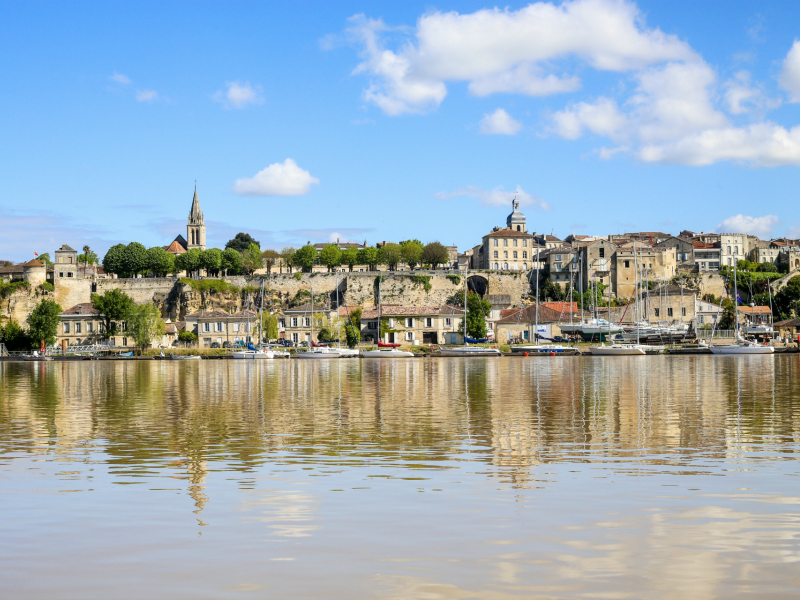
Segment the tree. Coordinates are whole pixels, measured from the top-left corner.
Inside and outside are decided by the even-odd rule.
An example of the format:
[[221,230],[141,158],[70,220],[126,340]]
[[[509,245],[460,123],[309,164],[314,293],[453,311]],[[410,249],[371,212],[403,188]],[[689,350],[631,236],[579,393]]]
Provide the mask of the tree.
[[89,264],[97,264],[98,260],[97,254],[91,250],[88,245],[83,245],[83,254],[79,254],[77,258],[79,262],[84,262],[84,267],[87,268]]
[[318,341],[323,342],[327,342],[332,340],[331,333],[328,327],[323,325],[319,330],[317,336]]
[[132,308],[127,317],[127,332],[134,340],[139,348],[143,349],[152,344],[155,338],[165,335],[166,327],[164,321],[160,318],[160,313],[156,306],[150,303],[146,303]]
[[268,274],[271,274],[271,270],[275,265],[280,258],[281,254],[272,249],[266,249],[261,254],[263,265],[267,270]]
[[231,248],[227,248],[222,252],[221,263],[221,269],[228,275],[236,275],[241,271],[242,265],[242,258],[240,253],[238,250]]
[[43,262],[45,263],[47,267],[52,267],[55,265],[54,264],[50,258],[50,257],[49,253],[44,253],[37,256],[38,260]]
[[387,265],[390,270],[396,270],[397,265],[402,259],[402,249],[399,244],[391,243],[385,243],[380,250],[380,256],[381,254],[380,262]]
[[137,242],[131,242],[124,248],[122,261],[123,271],[128,277],[147,269],[147,250],[143,245]]
[[6,347],[7,351],[21,351],[29,349],[32,345],[32,342],[20,325],[14,319],[9,319],[6,323],[5,327],[0,327],[0,340]]
[[319,253],[319,261],[328,268],[329,272],[341,263],[342,252],[335,244],[327,244]]
[[787,283],[775,296],[775,305],[782,317],[789,318],[793,311],[796,315],[800,306],[800,275],[791,278]]
[[184,253],[177,255],[175,259],[175,269],[178,271],[185,271],[189,276],[202,267],[202,255],[203,251],[198,248],[193,248]]
[[281,270],[283,267],[287,268],[287,272],[291,273],[294,262],[294,257],[296,250],[291,247],[285,247],[280,251],[281,259]]
[[361,264],[365,264],[369,266],[371,270],[375,270],[377,264],[379,264],[380,258],[378,249],[374,247],[366,247],[358,250],[358,262]]
[[350,348],[355,348],[358,344],[360,340],[360,330],[355,328],[354,324],[348,323],[345,328],[346,345]]
[[251,244],[254,244],[260,248],[260,242],[259,242],[246,233],[240,232],[232,239],[226,243],[225,249],[231,248],[240,252],[244,252],[249,248]]
[[43,342],[45,346],[51,346],[55,343],[58,324],[61,319],[59,315],[63,310],[60,305],[51,300],[43,299],[29,315],[27,320],[28,324],[28,336],[33,345]]
[[92,294],[91,299],[93,307],[101,313],[105,323],[104,337],[108,338],[116,334],[117,330],[117,323],[126,320],[128,315],[135,306],[133,299],[119,289],[106,290],[103,294]]
[[445,264],[449,263],[449,252],[440,242],[434,241],[425,246],[422,252],[421,259],[422,263],[430,265],[435,270],[439,264]]
[[770,262],[762,263],[757,265],[756,272],[778,273],[778,267],[774,264]]
[[408,240],[400,243],[402,259],[412,270],[420,263],[424,246],[417,240]]
[[103,259],[103,267],[105,272],[111,274],[115,274],[119,276],[124,273],[124,257],[126,246],[123,244],[116,244],[109,249]]
[[734,303],[731,299],[725,298],[722,302],[722,313],[716,327],[719,329],[735,329],[735,308]]
[[202,267],[206,269],[207,273],[214,276],[218,276],[221,268],[223,252],[220,249],[214,248],[203,251],[200,261]]
[[307,244],[295,252],[293,259],[293,264],[298,267],[299,267],[305,272],[310,272],[317,257],[317,251],[315,247],[309,244]]
[[350,322],[352,322],[359,332],[361,329],[361,323],[362,309],[360,307],[350,311],[349,318]]
[[191,331],[184,330],[179,332],[178,337],[178,341],[187,344],[193,344],[197,342],[197,335]]
[[246,250],[241,253],[242,259],[242,270],[248,274],[253,274],[255,271],[263,266],[263,261],[261,257],[261,249],[255,244],[251,244]]
[[[475,292],[470,291],[467,296],[467,315],[466,319],[467,329],[467,336],[476,339],[482,339],[486,337],[487,333],[486,318],[491,314],[491,305],[489,301],[483,299],[480,295]],[[462,324],[458,330],[463,333],[464,329]]]
[[165,277],[168,273],[173,272],[175,265],[175,256],[158,246],[147,249],[147,268],[156,276],[160,276]]
[[350,247],[343,251],[341,255],[340,264],[344,264],[348,266],[350,272],[352,272],[353,268],[358,262],[359,253],[359,249],[355,247]]
[[271,340],[278,338],[278,320],[276,316],[268,313],[262,313],[261,330],[260,336],[262,339]]

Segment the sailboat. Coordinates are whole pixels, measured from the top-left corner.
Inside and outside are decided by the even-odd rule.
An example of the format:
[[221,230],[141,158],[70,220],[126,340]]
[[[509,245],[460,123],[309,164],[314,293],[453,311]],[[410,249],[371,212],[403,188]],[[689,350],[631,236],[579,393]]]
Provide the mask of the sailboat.
[[[246,349],[232,352],[233,359],[259,360],[270,359],[274,359],[274,352],[270,350],[265,350],[255,347],[251,342],[247,342]],[[259,320],[258,324],[259,338],[261,338],[261,329],[263,321],[263,317],[262,312],[263,308],[264,286],[264,281],[262,277],[261,296],[261,300],[258,314]]]
[[[378,348],[375,350],[366,350],[361,353],[364,358],[406,358],[415,356],[412,352],[398,349],[399,344],[384,344],[378,339]],[[381,319],[382,315],[381,292],[381,284],[382,276],[378,276],[378,336],[380,339]]]
[[774,347],[770,345],[759,345],[754,342],[746,340],[740,333],[740,327],[738,311],[739,298],[738,294],[736,262],[734,259],[734,315],[735,321],[736,343],[729,345],[710,345],[709,348],[713,354],[724,355],[731,355],[774,354]]
[[[326,359],[341,358],[342,354],[336,351],[337,349],[324,346],[312,346],[308,351],[300,353],[294,356],[297,359]],[[311,328],[310,343],[313,343],[314,327],[313,298],[313,283],[310,287],[311,299]]]
[[467,332],[467,293],[468,270],[465,268],[464,297],[464,345],[460,347],[441,348],[440,352],[440,356],[501,356],[502,354],[499,349],[482,346],[469,346]]
[[511,347],[512,353],[526,353],[529,355],[545,355],[549,356],[553,354],[560,355],[574,355],[579,354],[578,350],[574,347],[557,344],[542,346],[538,343],[540,338],[538,329],[539,299],[539,275],[538,271],[539,259],[539,250],[537,249],[536,265],[537,263],[536,286],[535,322],[534,335],[535,345],[515,346]]

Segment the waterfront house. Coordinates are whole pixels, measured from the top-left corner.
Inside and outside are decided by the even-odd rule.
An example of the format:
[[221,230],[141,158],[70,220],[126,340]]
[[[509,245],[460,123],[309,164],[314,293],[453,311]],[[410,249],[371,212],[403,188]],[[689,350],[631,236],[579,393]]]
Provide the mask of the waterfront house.
[[212,310],[201,310],[185,315],[185,329],[196,334],[200,346],[207,348],[216,343],[221,346],[227,342],[233,345],[240,343],[253,342],[252,335],[257,314],[252,311],[244,310],[232,313],[217,309]]
[[[418,306],[414,307],[383,304],[380,314],[384,322],[384,332],[381,341],[388,343],[417,344],[443,344],[456,343],[463,339],[457,334],[463,320],[463,308],[446,305],[434,306]],[[361,318],[362,338],[373,343],[377,342],[380,337],[379,310],[375,309],[363,310]]]

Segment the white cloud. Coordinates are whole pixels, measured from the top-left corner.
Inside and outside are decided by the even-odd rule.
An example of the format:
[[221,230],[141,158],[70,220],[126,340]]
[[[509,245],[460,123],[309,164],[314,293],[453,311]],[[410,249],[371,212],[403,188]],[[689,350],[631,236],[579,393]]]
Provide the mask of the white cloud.
[[725,83],[725,93],[724,97],[728,112],[735,115],[757,112],[762,112],[776,108],[782,104],[781,100],[776,98],[769,98],[764,92],[760,86],[751,83],[751,74],[747,71],[739,71],[733,78]]
[[563,138],[575,140],[584,134],[585,129],[595,134],[613,138],[623,138],[627,136],[628,119],[619,110],[615,101],[607,98],[599,98],[595,104],[580,102],[570,106],[564,110],[553,114],[554,130]]
[[535,209],[548,211],[552,209],[551,205],[537,196],[525,192],[522,188],[518,187],[516,192],[504,190],[502,185],[492,190],[485,190],[476,186],[467,186],[451,192],[441,192],[434,194],[438,199],[447,200],[457,197],[465,197],[476,198],[482,206],[510,208],[512,200],[516,197],[519,201],[521,206],[526,207],[531,207]]
[[126,86],[133,82],[128,76],[115,72],[108,78],[112,81],[120,85]]
[[789,93],[792,102],[800,102],[800,41],[795,41],[792,46],[783,62],[781,72],[779,76],[779,83],[781,87]]
[[744,233],[757,236],[761,238],[769,239],[772,235],[775,226],[779,224],[779,220],[777,216],[773,215],[767,215],[760,217],[755,217],[739,214],[728,218],[723,221],[717,226],[716,231],[722,233]]
[[273,163],[258,173],[254,177],[238,179],[232,188],[233,192],[239,195],[258,196],[280,196],[303,195],[308,193],[312,184],[320,184],[319,179],[314,177],[307,171],[299,167],[293,159],[288,158],[282,163]]
[[494,113],[489,114],[485,114],[480,123],[480,133],[492,135],[516,135],[522,128],[522,124],[514,119],[503,109],[498,108]]
[[657,29],[646,29],[636,4],[617,0],[574,0],[557,5],[540,1],[518,10],[485,9],[468,14],[434,12],[425,14],[418,20],[414,38],[406,40],[399,50],[386,49],[382,36],[391,29],[381,21],[358,15],[350,19],[349,35],[360,44],[362,61],[354,72],[368,75],[373,79],[364,94],[366,100],[391,115],[426,111],[437,107],[447,95],[445,81],[468,81],[471,93],[480,96],[503,92],[510,92],[541,96],[578,90],[580,83],[579,77],[558,70],[554,63],[560,59],[575,57],[587,62],[596,69],[623,72],[666,61],[692,60],[696,54],[686,43]]
[[136,100],[140,102],[152,102],[158,99],[158,93],[154,90],[140,90],[136,92]]
[[253,86],[248,82],[241,83],[237,81],[226,83],[226,91],[220,90],[213,95],[214,100],[222,103],[229,107],[240,109],[250,105],[261,104],[263,101],[262,89],[260,85]]

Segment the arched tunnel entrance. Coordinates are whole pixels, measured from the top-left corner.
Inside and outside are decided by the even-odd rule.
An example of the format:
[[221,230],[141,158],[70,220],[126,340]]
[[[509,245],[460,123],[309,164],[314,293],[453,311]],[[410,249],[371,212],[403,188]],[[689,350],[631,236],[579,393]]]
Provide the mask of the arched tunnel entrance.
[[488,281],[485,277],[478,275],[473,275],[468,277],[467,282],[467,286],[469,291],[474,292],[478,294],[483,297],[487,294],[488,290]]

